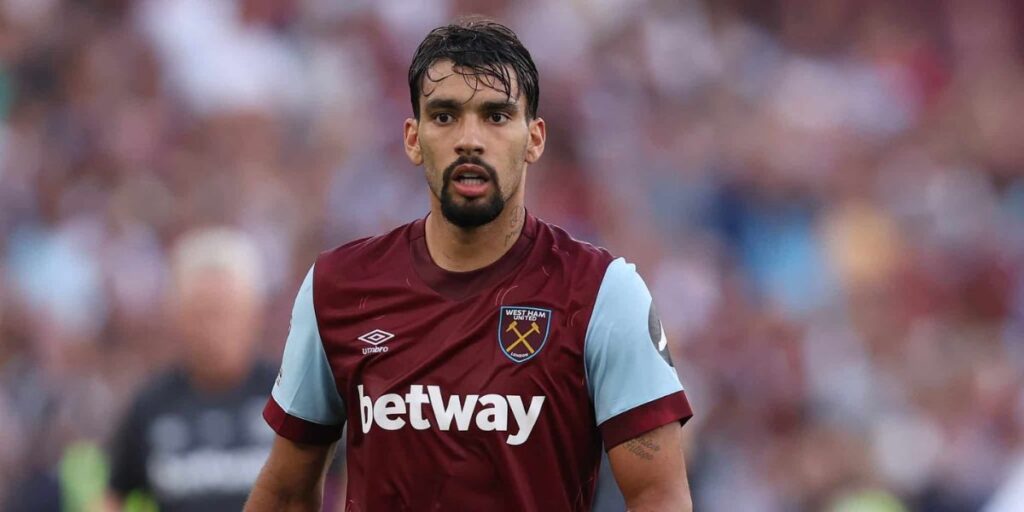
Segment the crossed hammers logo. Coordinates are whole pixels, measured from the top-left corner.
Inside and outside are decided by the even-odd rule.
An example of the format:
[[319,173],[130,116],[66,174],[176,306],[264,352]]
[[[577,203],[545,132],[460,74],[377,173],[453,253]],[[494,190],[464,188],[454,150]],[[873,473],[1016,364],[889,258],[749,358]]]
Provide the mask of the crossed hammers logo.
[[531,328],[524,333],[520,333],[517,327],[518,323],[517,321],[512,321],[505,330],[505,332],[513,332],[518,336],[517,340],[510,345],[506,347],[506,351],[510,351],[515,347],[521,343],[525,345],[528,350],[532,355],[535,351],[528,342],[527,339],[531,334],[540,332],[540,326],[535,322],[531,322]]

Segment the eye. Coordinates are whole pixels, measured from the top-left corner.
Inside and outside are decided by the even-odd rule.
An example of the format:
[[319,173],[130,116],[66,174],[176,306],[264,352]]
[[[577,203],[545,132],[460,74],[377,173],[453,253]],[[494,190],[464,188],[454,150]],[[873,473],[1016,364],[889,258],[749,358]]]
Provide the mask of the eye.
[[510,118],[507,113],[499,112],[493,112],[488,115],[488,120],[493,123],[497,124],[501,124],[509,120]]
[[450,113],[442,112],[434,115],[433,117],[435,121],[439,124],[445,125],[450,123],[454,121],[454,117]]

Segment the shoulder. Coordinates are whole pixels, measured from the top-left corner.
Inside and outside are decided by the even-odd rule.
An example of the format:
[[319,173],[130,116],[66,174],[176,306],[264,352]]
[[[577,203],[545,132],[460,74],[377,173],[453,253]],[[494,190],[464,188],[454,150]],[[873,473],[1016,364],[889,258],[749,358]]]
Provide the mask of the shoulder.
[[600,284],[605,272],[615,258],[607,249],[575,238],[561,227],[538,219],[536,233],[537,241],[542,241],[545,251],[542,257],[545,262],[553,264],[575,283],[585,282],[596,286]]
[[315,278],[319,281],[322,276],[331,275],[350,275],[356,272],[370,272],[385,268],[397,257],[405,256],[408,252],[409,241],[415,234],[422,221],[422,219],[402,225],[386,233],[377,236],[361,238],[320,253],[316,260],[315,267]]

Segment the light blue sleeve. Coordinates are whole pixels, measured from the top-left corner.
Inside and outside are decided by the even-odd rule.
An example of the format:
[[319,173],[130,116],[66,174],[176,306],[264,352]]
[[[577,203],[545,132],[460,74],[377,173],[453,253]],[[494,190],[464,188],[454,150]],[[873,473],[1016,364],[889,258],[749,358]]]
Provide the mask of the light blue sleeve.
[[609,264],[598,293],[586,335],[584,352],[588,389],[594,405],[598,424],[636,407],[684,389],[668,357],[667,344],[660,322],[652,308],[652,298],[644,282],[633,266],[619,257]]
[[344,403],[338,392],[319,332],[313,302],[313,268],[311,268],[300,287],[293,308],[290,327],[283,355],[281,369],[272,391],[272,397],[288,415],[317,424],[334,426],[343,424],[346,418]]

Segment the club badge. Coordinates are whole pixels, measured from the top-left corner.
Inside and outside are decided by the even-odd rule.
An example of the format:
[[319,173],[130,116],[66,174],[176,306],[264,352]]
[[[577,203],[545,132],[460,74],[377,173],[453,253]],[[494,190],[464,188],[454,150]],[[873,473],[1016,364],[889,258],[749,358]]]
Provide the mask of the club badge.
[[518,363],[525,362],[540,353],[546,343],[550,332],[551,310],[541,308],[522,306],[502,306],[499,311],[498,334],[498,343],[502,353],[512,361]]

